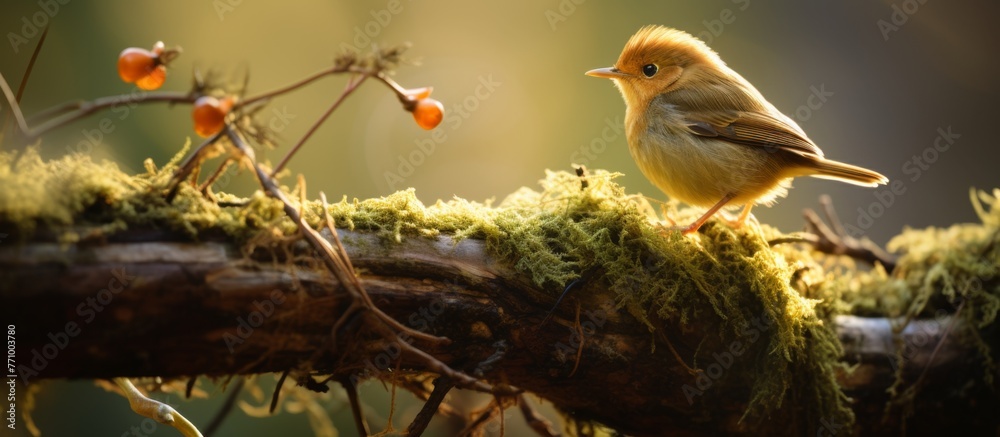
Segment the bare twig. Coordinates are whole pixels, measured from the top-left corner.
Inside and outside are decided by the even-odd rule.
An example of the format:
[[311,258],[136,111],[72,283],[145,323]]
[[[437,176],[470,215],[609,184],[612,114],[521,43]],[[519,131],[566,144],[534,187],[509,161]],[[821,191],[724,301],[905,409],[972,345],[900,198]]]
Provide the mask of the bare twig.
[[[201,94],[195,91],[187,92],[143,92],[101,97],[89,101],[77,100],[62,103],[40,111],[29,118],[32,121],[46,120],[41,124],[33,129],[29,128],[22,114],[18,121],[22,130],[28,139],[34,139],[51,130],[104,109],[121,104],[137,104],[159,102],[164,102],[174,104],[193,104]],[[296,90],[321,78],[330,75],[348,72],[361,72],[356,67],[349,66],[337,66],[320,71],[289,85],[254,96],[248,98],[238,103],[234,110]],[[20,114],[19,106],[14,115]]]
[[275,387],[272,395],[272,399],[269,408],[269,413],[273,414],[276,408],[279,398],[281,389],[290,371],[289,369],[286,369],[281,375],[278,380]]
[[364,437],[370,435],[370,431],[367,422],[364,417],[359,398],[357,388],[350,380],[349,378],[341,378],[338,381],[344,388],[351,407],[353,420],[354,420],[359,436]]
[[317,130],[351,93],[359,87],[369,76],[363,73],[359,78],[355,79],[349,80],[345,88],[339,97],[309,129],[304,135],[289,151],[274,168],[271,173],[272,178],[280,172],[292,157]]
[[172,200],[176,194],[180,184],[193,174],[196,174],[205,158],[205,152],[223,137],[223,131],[220,132],[207,139],[194,150],[178,167],[175,171],[170,182],[167,185],[167,191],[166,198],[168,202]]
[[474,417],[472,421],[466,425],[467,426],[456,435],[462,437],[470,437],[480,435],[482,428],[498,415],[501,409],[496,399],[492,399],[486,407],[481,410],[474,413]]
[[437,378],[434,382],[434,388],[430,395],[421,409],[407,428],[405,436],[420,436],[424,431],[431,420],[437,412],[446,395],[454,386],[447,377],[442,377]]
[[211,437],[218,429],[231,412],[237,398],[245,383],[245,378],[239,378],[234,386],[230,388],[230,390],[223,404],[210,421],[204,428],[204,437]]
[[529,404],[526,396],[522,394],[517,397],[518,405],[523,417],[530,428],[536,432],[539,436],[546,437],[559,437],[561,434],[554,429],[552,425],[544,416],[539,413]]
[[[16,102],[20,103],[27,84],[38,56],[47,36],[47,34],[49,29],[47,25],[43,30],[30,58],[24,74],[18,88],[15,98]],[[5,116],[1,132],[6,132],[9,125],[10,117],[13,111]]]
[[952,330],[959,320],[959,317],[967,301],[963,300],[956,310],[952,319],[945,330],[941,338],[935,346],[926,365],[918,378],[913,385],[914,390],[918,388],[924,381],[929,369],[940,351],[942,347],[947,340]]
[[0,88],[7,99],[11,111],[24,135],[28,135],[29,129],[19,105],[16,97],[2,73],[0,71]]
[[577,373],[582,356],[585,344],[585,334],[581,323],[580,322],[580,315],[581,305],[578,300],[576,308],[574,326],[579,337],[579,341],[580,343],[578,347],[573,368],[568,376],[570,378]]
[[50,112],[63,111],[76,108],[72,112],[68,112],[61,116],[49,119],[33,129],[27,129],[27,125],[24,126],[26,138],[34,139],[49,131],[99,111],[116,105],[159,102],[164,103],[180,103],[189,104],[194,103],[198,96],[189,92],[143,92],[103,97],[88,101],[80,101],[65,103],[46,111]]
[[252,97],[247,98],[240,104],[244,106],[260,101],[266,100],[298,89],[326,76],[345,72],[352,71],[350,67],[344,67],[336,66],[331,68],[325,69],[315,73],[303,79],[277,89],[262,93]]
[[25,88],[41,49],[46,39],[49,28],[47,25],[43,30],[36,45],[31,57],[30,58],[16,95],[16,99],[19,103],[23,96]]
[[866,262],[873,265],[879,263],[890,273],[896,266],[895,258],[866,237],[860,240],[848,235],[840,223],[830,197],[823,195],[820,199],[827,221],[831,223],[834,229],[830,228],[816,212],[810,209],[804,210],[804,215],[807,222],[807,233],[794,236],[775,239],[768,242],[772,246],[788,243],[803,242],[811,244],[820,252],[835,255],[843,255]]

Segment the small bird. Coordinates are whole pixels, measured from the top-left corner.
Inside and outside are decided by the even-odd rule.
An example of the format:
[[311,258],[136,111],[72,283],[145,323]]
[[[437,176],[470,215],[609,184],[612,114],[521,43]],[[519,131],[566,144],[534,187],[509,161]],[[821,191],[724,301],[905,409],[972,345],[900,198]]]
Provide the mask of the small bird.
[[667,195],[695,206],[710,207],[706,213],[690,225],[679,229],[685,234],[695,232],[713,215],[727,205],[744,205],[742,212],[731,224],[737,227],[745,222],[755,204],[769,205],[786,194],[793,177],[806,176],[833,179],[870,188],[889,182],[885,176],[867,169],[826,159],[822,152],[794,121],[780,112],[750,83],[730,68],[704,42],[685,32],[662,26],[645,26],[629,39],[614,67],[591,70],[586,75],[611,79],[620,91],[626,103],[626,135],[631,155],[644,175]]

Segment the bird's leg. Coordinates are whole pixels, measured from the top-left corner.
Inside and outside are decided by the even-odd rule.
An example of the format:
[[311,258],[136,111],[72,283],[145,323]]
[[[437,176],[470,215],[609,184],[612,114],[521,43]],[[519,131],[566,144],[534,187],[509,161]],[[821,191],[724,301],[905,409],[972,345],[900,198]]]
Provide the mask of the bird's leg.
[[751,211],[754,205],[753,203],[747,203],[744,207],[739,215],[734,219],[728,216],[726,220],[732,228],[738,228],[745,224],[748,218],[751,214]]
[[[717,203],[713,206],[704,214],[693,223],[685,227],[671,227],[665,229],[674,230],[678,230],[685,234],[689,234],[695,232],[710,218],[736,196],[731,193],[725,196]],[[745,208],[744,213],[749,214],[749,208]],[[742,213],[740,217],[745,219]]]

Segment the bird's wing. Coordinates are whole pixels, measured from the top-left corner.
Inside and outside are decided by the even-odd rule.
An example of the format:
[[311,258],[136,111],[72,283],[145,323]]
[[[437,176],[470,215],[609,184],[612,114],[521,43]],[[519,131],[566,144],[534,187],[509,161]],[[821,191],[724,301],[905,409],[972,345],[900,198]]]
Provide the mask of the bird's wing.
[[785,150],[809,157],[822,157],[823,153],[816,145],[797,129],[784,120],[758,112],[730,111],[716,111],[706,112],[684,112],[684,116],[688,129],[695,135],[716,138],[738,144],[757,147],[774,148]]

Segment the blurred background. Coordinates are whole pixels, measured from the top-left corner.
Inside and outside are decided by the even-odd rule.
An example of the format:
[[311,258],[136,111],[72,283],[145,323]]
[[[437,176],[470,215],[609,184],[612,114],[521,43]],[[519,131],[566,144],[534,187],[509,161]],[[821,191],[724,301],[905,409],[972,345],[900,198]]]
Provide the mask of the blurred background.
[[[446,117],[435,133],[420,130],[385,87],[372,81],[350,97],[289,165],[293,172],[307,174],[311,198],[321,189],[331,197],[369,198],[413,186],[426,204],[456,196],[474,200],[500,199],[522,186],[534,186],[546,169],[569,170],[574,163],[625,173],[619,181],[631,192],[664,198],[639,172],[628,153],[623,131],[624,103],[610,81],[583,76],[585,70],[613,65],[627,38],[644,24],[668,24],[701,37],[780,109],[798,122],[828,157],[878,170],[899,184],[872,190],[816,179],[797,179],[789,196],[773,207],[754,210],[759,220],[792,232],[802,227],[801,209],[817,206],[818,195],[829,194],[851,232],[884,244],[903,228],[976,221],[968,189],[1000,187],[996,139],[1000,33],[994,21],[1000,14],[1000,3],[986,0],[956,3],[928,1],[817,2],[737,0],[618,2],[553,0],[520,3],[410,0],[249,2],[240,0],[87,3],[67,0],[2,1],[0,71],[16,89],[44,25],[51,28],[21,103],[27,115],[64,101],[130,93],[135,87],[121,82],[114,67],[120,50],[132,46],[149,48],[158,40],[185,50],[172,66],[163,90],[188,91],[194,69],[215,72],[236,82],[249,73],[249,96],[281,86],[327,67],[343,46],[367,50],[373,41],[385,45],[412,42],[409,56],[421,65],[400,67],[395,77],[404,87],[434,86],[434,97],[446,105]],[[78,152],[115,161],[124,169],[139,170],[145,157],[164,164],[193,135],[189,107],[156,104],[134,107],[126,113],[105,111],[46,134],[38,145],[48,158]],[[118,435],[141,422],[120,399],[85,382],[45,384],[37,396],[34,418],[45,435]],[[277,98],[258,117],[277,133],[279,149],[266,155],[275,163],[338,95],[346,78],[333,76],[296,93]],[[305,416],[285,414],[277,420],[250,419],[236,411],[218,435],[310,435]],[[210,400],[178,405],[197,423],[205,423],[222,400],[218,390]],[[250,174],[229,177],[217,190],[246,193],[256,187]],[[380,384],[369,385],[366,398],[385,416],[388,395]],[[345,435],[354,432],[341,402],[328,403]],[[114,128],[95,141],[93,132],[106,117]],[[399,429],[417,410],[415,405],[396,418]],[[445,436],[450,428],[437,422],[435,432]],[[154,435],[175,435],[161,425]],[[508,418],[508,426],[519,426],[520,417]],[[483,401],[468,401],[470,409]]]

